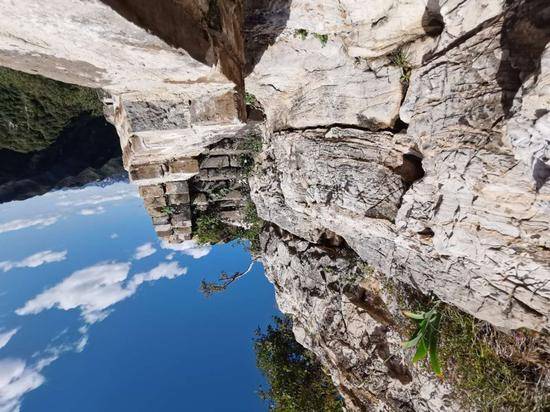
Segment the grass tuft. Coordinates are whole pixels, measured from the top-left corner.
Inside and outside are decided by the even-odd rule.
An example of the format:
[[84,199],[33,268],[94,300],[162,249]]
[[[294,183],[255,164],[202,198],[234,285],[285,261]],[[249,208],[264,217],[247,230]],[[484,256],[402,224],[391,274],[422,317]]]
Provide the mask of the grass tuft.
[[390,54],[390,60],[393,65],[399,67],[403,71],[400,79],[403,84],[407,85],[409,84],[412,70],[412,66],[409,61],[409,57],[404,50],[400,49]]

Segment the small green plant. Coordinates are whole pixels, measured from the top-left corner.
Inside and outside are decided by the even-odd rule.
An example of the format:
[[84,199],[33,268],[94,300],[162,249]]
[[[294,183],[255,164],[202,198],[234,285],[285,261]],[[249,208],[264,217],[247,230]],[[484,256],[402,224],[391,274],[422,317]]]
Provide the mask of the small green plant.
[[246,177],[250,176],[254,167],[254,161],[253,157],[248,154],[241,154],[239,160],[241,168],[241,171],[242,175]]
[[220,200],[224,198],[231,190],[229,187],[220,186],[220,187],[215,188],[210,192],[209,197],[213,200]]
[[326,34],[313,33],[313,36],[321,42],[322,47],[325,47],[328,41],[328,35]]
[[245,92],[244,101],[245,99],[245,104],[249,106],[255,106],[258,102],[256,97],[252,94],[248,92]]
[[259,153],[262,149],[262,139],[260,134],[253,132],[248,132],[242,142],[239,146],[239,150],[249,151],[253,153]]
[[248,132],[245,137],[239,145],[239,150],[245,151],[248,153],[242,153],[239,158],[240,168],[241,166],[241,172],[244,177],[249,177],[254,169],[255,161],[255,155],[262,151],[262,139],[260,134],[253,132]]
[[165,214],[170,215],[174,214],[176,210],[175,209],[174,207],[168,205],[161,208],[161,212]]
[[294,33],[295,38],[296,37],[298,37],[302,40],[305,40],[307,37],[309,33],[308,32],[306,29],[300,28],[302,29],[296,29]]
[[196,225],[195,236],[197,241],[201,244],[214,244],[223,241],[228,235],[228,228],[217,215],[211,214],[206,214],[199,217],[196,221]]
[[412,65],[410,64],[408,55],[401,48],[390,55],[390,60],[392,64],[400,68],[402,72],[401,78],[400,79],[403,84],[408,84],[410,80],[412,69]]
[[416,347],[416,352],[413,358],[413,363],[428,357],[430,365],[433,371],[439,376],[443,375],[438,353],[439,327],[441,319],[441,315],[438,311],[439,302],[437,302],[433,308],[426,312],[414,312],[404,311],[405,316],[410,318],[417,323],[417,329],[409,340],[403,343],[403,348],[409,348]]

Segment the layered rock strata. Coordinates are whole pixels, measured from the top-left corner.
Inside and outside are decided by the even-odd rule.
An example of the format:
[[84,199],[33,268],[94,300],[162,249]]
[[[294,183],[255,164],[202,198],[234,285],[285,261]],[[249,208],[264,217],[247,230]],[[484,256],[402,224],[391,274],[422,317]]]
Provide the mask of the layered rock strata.
[[[261,62],[248,79],[259,95],[274,133],[267,133],[264,156],[257,174],[251,181],[252,195],[261,217],[311,242],[317,242],[330,232],[341,236],[365,260],[386,275],[408,283],[425,292],[433,292],[443,300],[497,326],[511,329],[523,327],[538,330],[549,330],[550,294],[550,189],[548,167],[548,53],[550,4],[542,1],[519,1],[506,5],[489,1],[476,25],[464,7],[473,2],[446,3],[430,15],[445,23],[439,33],[427,32],[415,40],[401,36],[392,44],[412,59],[401,69],[409,88],[400,110],[400,119],[409,126],[380,132],[378,123],[347,122],[353,129],[331,120],[317,122],[319,110],[317,106],[300,113],[302,125],[287,122],[288,107],[281,108],[280,101],[287,98],[287,88],[263,81]],[[292,64],[316,72],[335,59],[320,58],[314,50],[299,54],[282,32],[271,49],[288,48]],[[286,71],[284,81],[306,84],[309,90],[323,90],[324,81],[303,71]],[[298,14],[305,2],[293,2],[288,19],[296,26],[316,22],[315,13]],[[339,76],[331,86],[335,102],[348,87],[345,76]],[[366,94],[363,104],[353,108],[354,112],[369,110],[369,103],[378,108],[378,102]],[[332,114],[344,120],[350,106],[339,103]],[[335,35],[334,43],[349,41],[344,35]],[[378,63],[366,52],[366,65]],[[283,79],[272,63],[270,73]],[[262,91],[271,89],[264,101]],[[394,2],[398,8],[407,2]]]
[[345,248],[315,245],[272,226],[262,234],[262,260],[268,277],[275,287],[278,306],[284,312],[293,316],[293,332],[298,342],[315,353],[331,376],[335,384],[345,400],[347,409],[351,411],[457,411],[461,409],[453,399],[449,387],[441,381],[435,380],[428,370],[410,363],[411,354],[401,346],[403,329],[406,323],[400,311],[400,304],[384,285],[384,277],[365,268],[357,256]]
[[130,172],[130,179],[138,185],[140,195],[143,199],[145,207],[151,218],[158,237],[170,244],[178,244],[192,239],[196,218],[204,213],[215,213],[223,224],[241,227],[245,226],[243,212],[247,200],[243,193],[246,188],[243,167],[247,159],[251,159],[250,150],[243,147],[244,137],[225,139],[202,150],[202,154],[194,157],[173,160],[162,163],[152,163],[133,166]]
[[2,0],[0,4],[2,11],[0,22],[0,65],[88,87],[100,88],[113,98],[107,99],[109,118],[116,126],[120,137],[125,167],[130,171],[136,165],[155,162],[159,163],[189,155],[188,145],[196,145],[200,141],[203,147],[214,142],[217,136],[238,130],[246,116],[242,99],[244,54],[241,32],[242,1],[204,2],[186,1],[180,2],[160,1],[151,11],[149,2],[135,2],[130,6],[125,1],[109,0],[78,1],[54,0],[45,5],[32,0],[14,1]]

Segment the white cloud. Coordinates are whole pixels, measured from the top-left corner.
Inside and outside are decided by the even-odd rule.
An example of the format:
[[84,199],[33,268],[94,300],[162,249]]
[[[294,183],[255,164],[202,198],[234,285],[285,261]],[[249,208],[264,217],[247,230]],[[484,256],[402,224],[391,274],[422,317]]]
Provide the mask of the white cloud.
[[95,208],[88,208],[82,209],[79,213],[84,216],[88,216],[101,214],[105,212],[105,208],[103,206],[99,206]]
[[69,206],[73,207],[78,206],[95,206],[100,204],[109,203],[134,197],[139,196],[133,189],[130,191],[119,191],[118,194],[108,195],[93,195],[88,198],[83,200],[69,201],[62,201],[57,203],[58,206]]
[[168,250],[178,251],[193,257],[193,258],[198,259],[203,257],[209,254],[211,250],[211,245],[198,245],[195,241],[191,240],[185,241],[181,243],[173,244],[166,242],[164,239],[161,243],[161,248]]
[[21,268],[28,267],[32,268],[40,266],[44,264],[62,261],[66,259],[67,254],[67,250],[56,252],[49,250],[39,252],[27,257],[20,261],[4,261],[0,262],[0,269],[6,272],[14,268]]
[[164,278],[169,279],[173,279],[177,277],[187,273],[187,268],[183,268],[179,266],[178,262],[171,262],[169,263],[163,262],[148,272],[140,273],[135,275],[129,282],[128,287],[130,289],[136,290],[138,286],[146,282],[150,282]]
[[134,259],[139,260],[147,257],[153,255],[156,251],[157,250],[153,247],[152,243],[146,243],[136,248],[135,254],[134,255]]
[[104,319],[104,310],[116,303],[130,296],[133,292],[124,289],[122,285],[130,270],[130,263],[100,263],[93,266],[76,271],[57,285],[45,291],[29,301],[22,308],[15,310],[18,315],[36,314],[46,309],[56,307],[65,310],[80,308],[83,317],[89,324]]
[[57,285],[45,291],[29,301],[22,307],[16,310],[17,315],[37,314],[44,310],[56,307],[63,310],[80,309],[83,319],[89,324],[101,321],[109,315],[112,306],[134,294],[139,286],[143,283],[165,278],[172,279],[186,273],[187,269],[179,266],[177,262],[162,263],[148,272],[137,274],[127,282],[127,278],[130,268],[130,263],[100,263],[93,266],[76,271]]
[[77,343],[75,347],[75,351],[78,353],[81,353],[84,349],[86,346],[88,342],[88,335],[83,335],[79,341]]
[[13,336],[17,333],[19,329],[17,328],[15,329],[13,329],[6,332],[0,332],[0,349],[1,349],[6,346]]
[[116,239],[120,236],[116,233],[112,233],[110,236],[111,239]]
[[43,228],[54,224],[58,221],[59,217],[57,216],[46,217],[48,218],[26,219],[18,219],[7,222],[0,225],[0,233],[4,233],[28,228],[31,227]]
[[169,254],[166,257],[167,260],[173,260],[175,256],[175,253],[173,252]]
[[28,367],[25,361],[18,359],[7,358],[0,360],[0,412],[18,412],[20,408],[21,397],[26,393],[35,389],[44,383],[45,379],[40,373],[40,365],[33,367]]

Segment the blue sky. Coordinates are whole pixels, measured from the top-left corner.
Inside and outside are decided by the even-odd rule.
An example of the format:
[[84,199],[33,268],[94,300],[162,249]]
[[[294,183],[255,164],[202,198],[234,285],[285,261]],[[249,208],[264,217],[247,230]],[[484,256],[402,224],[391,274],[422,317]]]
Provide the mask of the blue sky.
[[254,391],[265,382],[255,364],[252,339],[257,326],[265,327],[277,311],[272,287],[266,279],[260,264],[256,262],[251,272],[225,292],[207,299],[198,290],[201,279],[214,280],[222,270],[231,273],[245,270],[252,261],[248,251],[238,243],[205,247],[189,242],[174,246],[159,241],[134,186],[125,182],[105,187],[92,186],[81,189],[54,192],[24,201],[0,204],[0,412],[25,411],[259,411],[267,409]]

